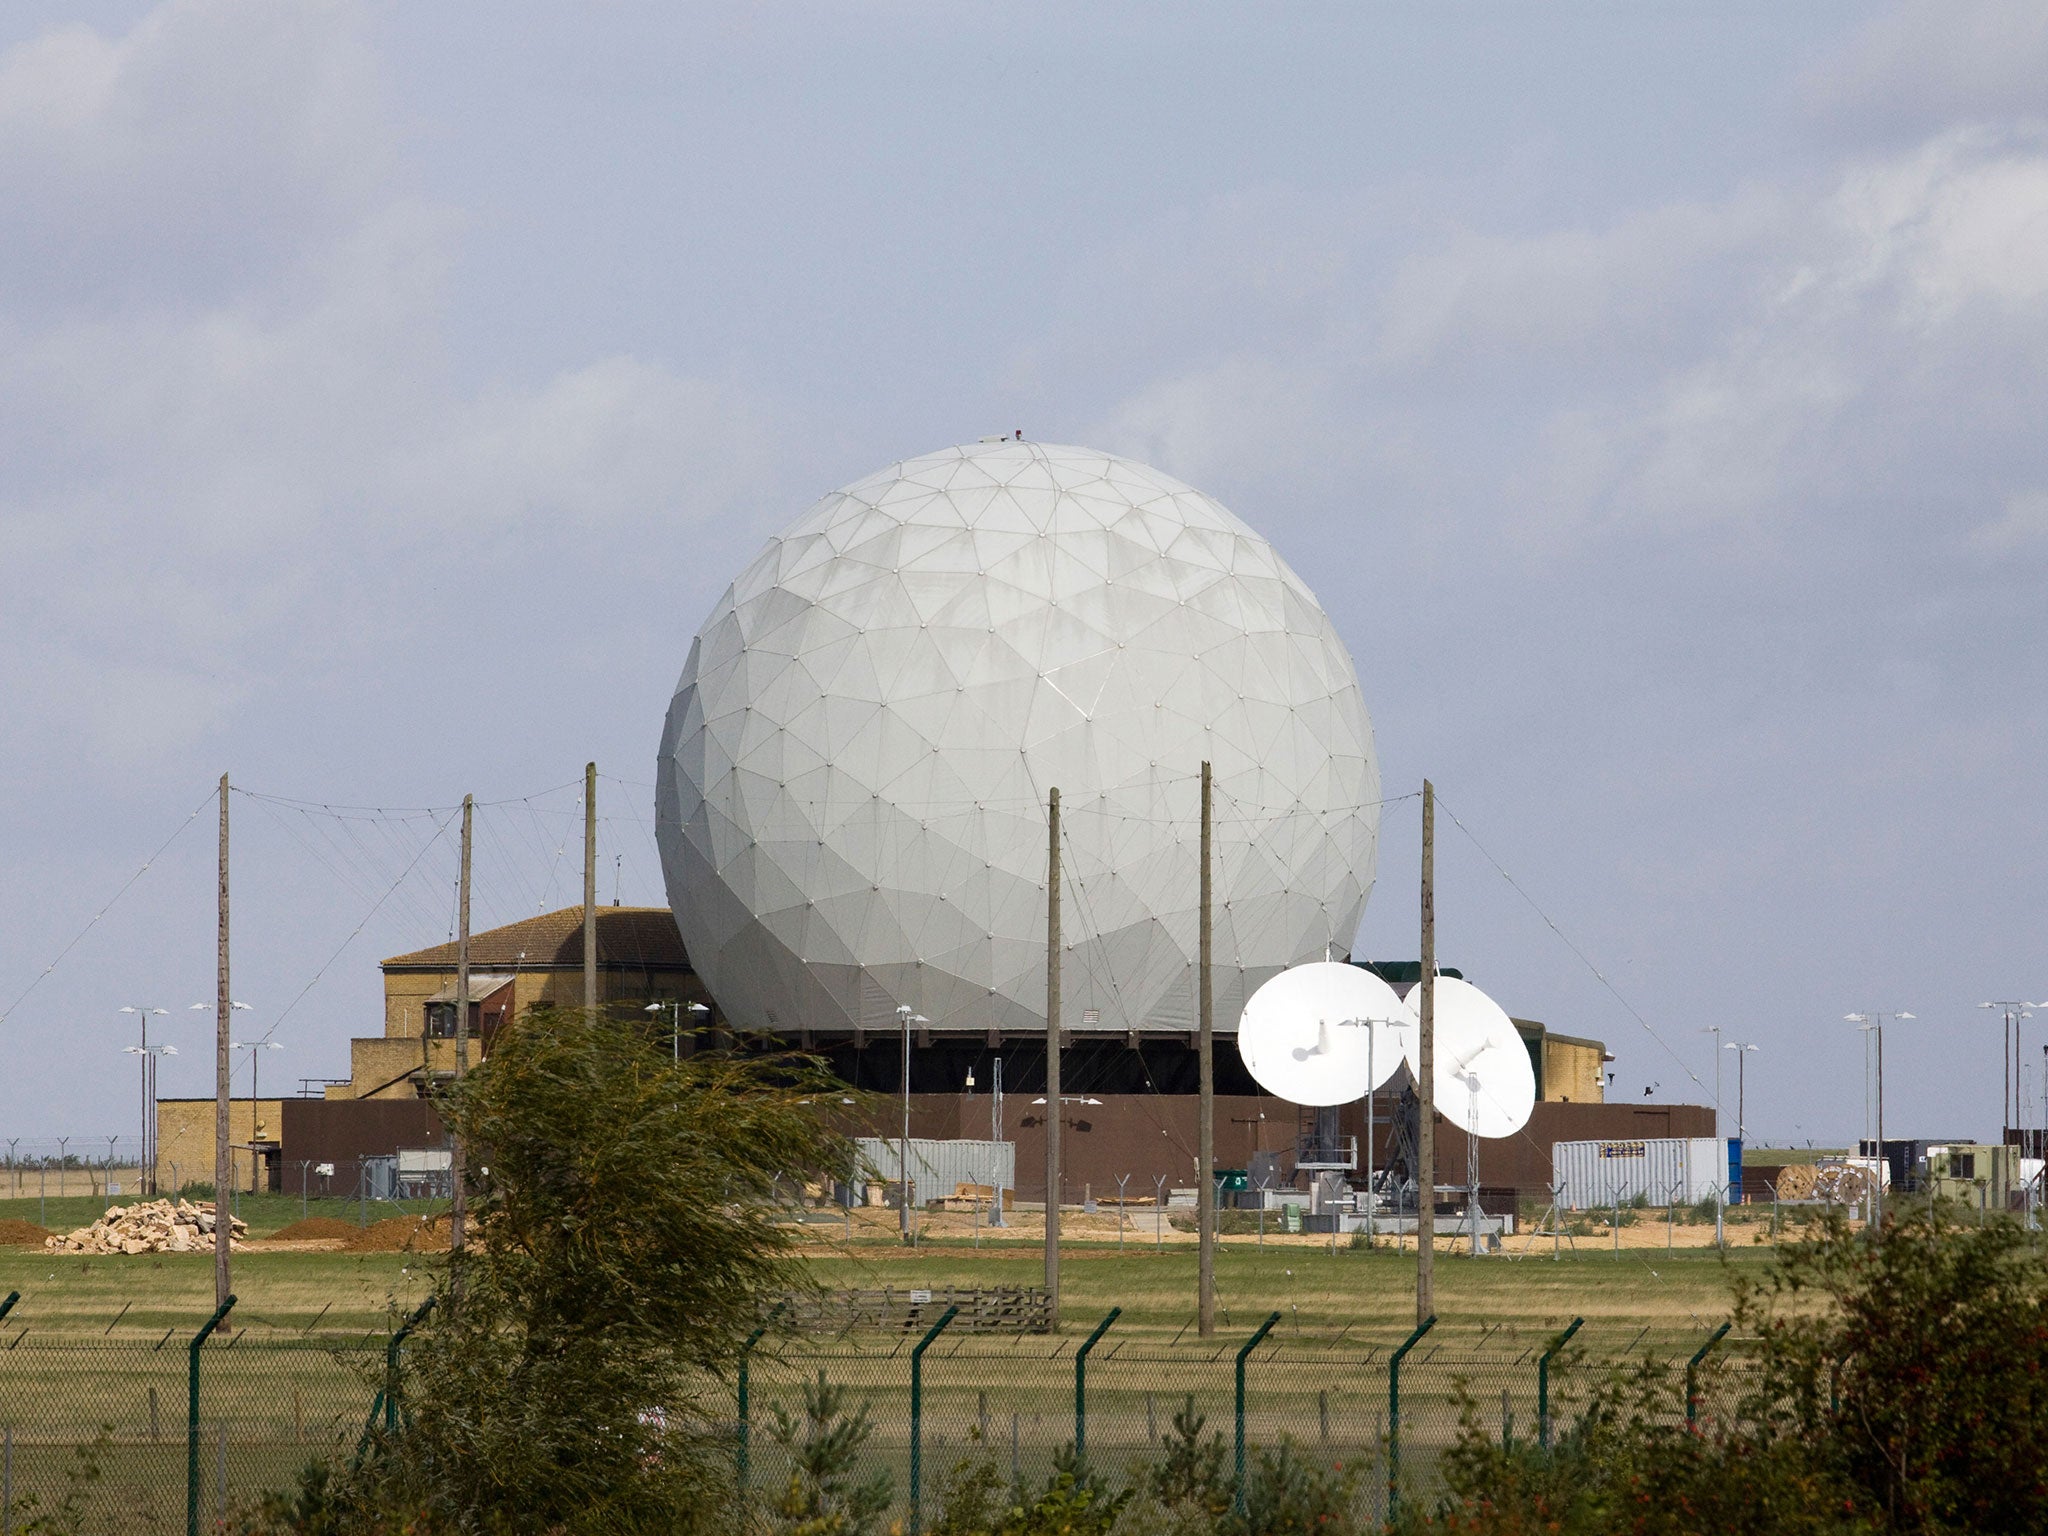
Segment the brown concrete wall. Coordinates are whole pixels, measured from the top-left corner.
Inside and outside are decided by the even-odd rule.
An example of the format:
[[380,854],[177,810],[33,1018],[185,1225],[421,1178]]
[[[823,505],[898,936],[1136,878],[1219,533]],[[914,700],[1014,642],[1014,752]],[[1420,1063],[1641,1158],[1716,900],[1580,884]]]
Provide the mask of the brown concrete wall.
[[329,1181],[307,1173],[312,1193],[346,1194],[355,1190],[358,1157],[388,1155],[402,1148],[433,1148],[447,1145],[446,1131],[432,1103],[415,1098],[340,1101],[296,1098],[283,1101],[283,1180],[286,1193],[299,1193],[302,1166],[331,1161],[337,1170]]
[[[1097,1195],[1116,1193],[1118,1175],[1129,1175],[1128,1191],[1150,1190],[1162,1174],[1169,1188],[1194,1184],[1198,1101],[1191,1095],[1109,1095],[1098,1105],[1066,1105],[1062,1200],[1078,1203],[1086,1189]],[[1479,1141],[1479,1181],[1485,1186],[1519,1190],[1525,1199],[1540,1198],[1551,1180],[1551,1148],[1557,1141],[1713,1136],[1713,1110],[1698,1106],[1543,1102],[1535,1106],[1529,1126],[1512,1138]],[[1216,1159],[1218,1168],[1245,1168],[1254,1148],[1282,1152],[1289,1172],[1297,1124],[1308,1129],[1299,1107],[1269,1096],[1219,1096],[1216,1100]],[[1045,1109],[1030,1102],[1035,1095],[1016,1095],[1004,1098],[1004,1138],[1017,1143],[1018,1198],[1034,1201],[1044,1199]],[[913,1094],[912,1133],[915,1137],[986,1139],[990,1134],[988,1096]],[[1439,1184],[1464,1184],[1466,1172],[1466,1137],[1439,1116],[1436,1131]],[[1342,1108],[1340,1133],[1359,1138],[1363,1166],[1367,1114],[1362,1103]],[[1387,1120],[1393,1097],[1385,1095],[1380,1106],[1375,1164],[1384,1167],[1394,1141]],[[900,1133],[900,1111],[885,1107],[862,1133],[893,1137]]]
[[[1177,1095],[1110,1095],[1098,1105],[1067,1103],[1062,1141],[1063,1201],[1078,1203],[1086,1194],[1115,1195],[1119,1175],[1127,1175],[1127,1192],[1153,1191],[1162,1176],[1168,1188],[1192,1186],[1195,1178],[1197,1139],[1196,1098]],[[1218,1168],[1244,1168],[1255,1148],[1292,1154],[1298,1107],[1268,1096],[1217,1096],[1216,1102],[1216,1159]],[[1003,1106],[1003,1137],[1017,1145],[1018,1198],[1035,1202],[1045,1197],[1046,1107],[1030,1102],[1036,1095],[1006,1095]],[[991,1132],[989,1097],[913,1094],[912,1134],[917,1137],[988,1139]],[[900,1112],[884,1108],[865,1133],[891,1137],[900,1133]]]
[[[1478,1166],[1481,1186],[1518,1189],[1528,1199],[1540,1198],[1549,1186],[1552,1170],[1551,1148],[1560,1141],[1713,1137],[1714,1110],[1704,1106],[1564,1103],[1547,1101],[1535,1104],[1529,1124],[1514,1136],[1497,1140],[1480,1138]],[[1437,1183],[1463,1185],[1466,1179],[1467,1137],[1439,1114],[1436,1125]],[[1342,1123],[1345,1133],[1365,1136],[1363,1105],[1346,1107]],[[1389,1125],[1380,1121],[1375,1162],[1383,1167],[1394,1143]]]

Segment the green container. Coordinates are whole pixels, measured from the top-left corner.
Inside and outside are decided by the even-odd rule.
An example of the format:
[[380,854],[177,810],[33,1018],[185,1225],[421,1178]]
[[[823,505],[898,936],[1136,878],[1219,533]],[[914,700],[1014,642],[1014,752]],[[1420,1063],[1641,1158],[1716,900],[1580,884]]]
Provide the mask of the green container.
[[1241,1169],[1217,1169],[1215,1175],[1219,1192],[1234,1192],[1247,1191],[1249,1187],[1248,1171]]

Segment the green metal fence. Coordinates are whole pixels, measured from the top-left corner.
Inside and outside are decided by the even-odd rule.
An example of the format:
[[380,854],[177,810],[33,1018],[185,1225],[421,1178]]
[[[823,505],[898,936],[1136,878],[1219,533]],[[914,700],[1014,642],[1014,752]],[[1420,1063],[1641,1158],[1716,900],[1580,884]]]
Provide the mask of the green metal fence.
[[[1357,1489],[1360,1523],[1390,1518],[1400,1500],[1434,1496],[1440,1462],[1469,1414],[1487,1435],[1533,1443],[1563,1435],[1615,1365],[1627,1340],[1584,1328],[1560,1352],[1556,1334],[1522,1337],[1444,1323],[1409,1337],[1324,1348],[1266,1322],[1199,1342],[1120,1337],[1110,1317],[1066,1335],[848,1333],[822,1348],[812,1336],[767,1331],[747,1353],[744,1375],[705,1384],[698,1406],[730,1433],[735,1481],[766,1500],[788,1485],[794,1461],[780,1422],[802,1425],[804,1391],[822,1380],[867,1418],[864,1477],[887,1471],[897,1514],[912,1531],[936,1518],[946,1476],[964,1459],[984,1459],[1029,1484],[1044,1482],[1069,1447],[1113,1483],[1134,1479],[1163,1455],[1180,1421],[1221,1446],[1225,1465],[1256,1477],[1259,1457],[1289,1442],[1299,1456],[1348,1473]],[[210,1525],[229,1509],[290,1485],[309,1460],[347,1461],[371,1424],[399,1427],[395,1335],[310,1338],[254,1327],[202,1335],[203,1318],[159,1338],[87,1338],[0,1327],[0,1536],[72,1503],[77,1529],[108,1531]],[[1689,1366],[1674,1360],[1668,1419],[1709,1432],[1750,1384],[1742,1342],[1718,1336]]]

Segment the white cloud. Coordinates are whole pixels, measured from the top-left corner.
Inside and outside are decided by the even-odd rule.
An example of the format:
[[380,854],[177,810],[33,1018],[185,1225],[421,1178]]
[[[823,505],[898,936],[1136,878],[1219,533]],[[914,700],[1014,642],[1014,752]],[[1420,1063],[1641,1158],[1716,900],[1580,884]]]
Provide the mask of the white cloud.
[[1161,370],[1105,414],[1110,439],[1199,478],[1254,462],[1343,463],[1347,475],[1398,479],[1404,499],[1449,509],[1468,537],[1503,536],[1531,559],[1569,558],[1618,529],[1716,541],[1741,560],[1799,558],[1800,528],[1828,527],[1832,541],[1917,527],[1936,549],[1960,552],[1968,525],[1952,516],[1957,497],[1982,505],[2015,466],[2041,459],[2039,427],[2020,404],[2048,385],[2048,137],[2031,128],[1949,128],[1913,146],[1740,186],[1719,199],[1677,198],[1626,211],[1603,225],[1572,224],[1515,236],[1471,228],[1420,241],[1388,268],[1334,258],[1322,270],[1347,275],[1337,290],[1304,294],[1297,323],[1275,327],[1269,343]]
[[[119,38],[67,27],[0,54],[0,189],[37,235],[0,258],[0,556],[32,573],[0,638],[0,669],[47,680],[27,698],[30,734],[49,752],[132,762],[138,713],[175,741],[212,729],[289,659],[300,663],[405,618],[412,600],[402,564],[469,559],[520,531],[538,556],[574,528],[713,517],[732,499],[763,435],[739,392],[637,356],[596,356],[545,379],[465,383],[445,359],[444,314],[465,220],[409,190],[359,8],[342,2],[283,8],[246,0],[171,0]],[[132,665],[136,633],[150,636],[147,666]]]

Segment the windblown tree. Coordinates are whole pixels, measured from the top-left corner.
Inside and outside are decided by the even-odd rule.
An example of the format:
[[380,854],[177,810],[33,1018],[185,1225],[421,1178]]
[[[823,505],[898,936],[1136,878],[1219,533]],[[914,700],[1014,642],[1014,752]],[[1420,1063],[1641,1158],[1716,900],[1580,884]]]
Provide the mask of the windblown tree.
[[795,1181],[845,1167],[850,1149],[815,1105],[844,1091],[811,1057],[701,1053],[676,1062],[618,1023],[568,1010],[528,1013],[447,1101],[443,1113],[470,1151],[476,1238],[439,1276],[436,1307],[404,1352],[404,1427],[375,1449],[340,1492],[344,1524],[490,1532],[731,1529],[730,1468],[722,1438],[731,1403],[716,1379],[762,1314],[764,1293],[804,1284],[787,1228],[775,1221]]

